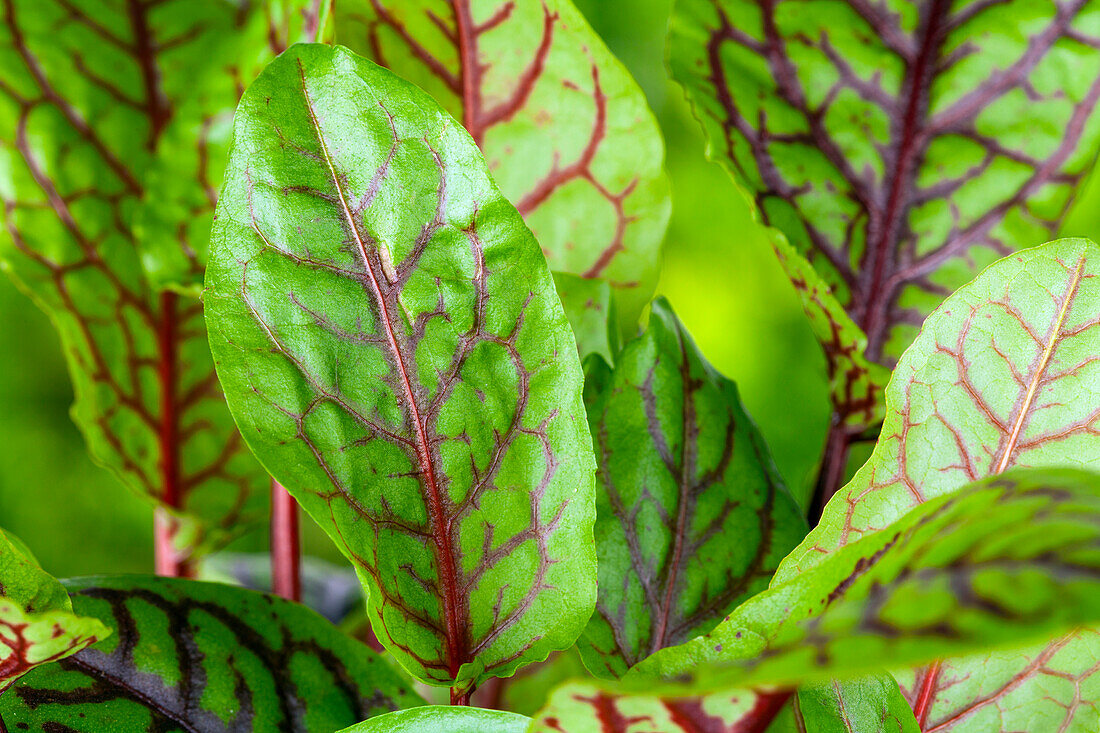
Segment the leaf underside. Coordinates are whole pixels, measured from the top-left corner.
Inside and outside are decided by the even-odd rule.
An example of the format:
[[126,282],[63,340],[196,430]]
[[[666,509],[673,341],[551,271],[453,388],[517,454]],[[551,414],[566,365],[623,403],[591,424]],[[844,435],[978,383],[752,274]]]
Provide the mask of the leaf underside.
[[[207,347],[200,303],[162,290],[161,285],[201,281],[203,251],[215,193],[210,182],[220,180],[224,132],[243,83],[280,50],[291,27],[305,23],[300,11],[321,6],[311,0],[264,3],[246,13],[221,0],[145,1],[5,0],[0,11],[0,158],[0,195],[3,205],[0,253],[5,268],[50,316],[59,332],[76,393],[73,415],[96,461],[111,469],[128,488],[162,502],[192,520],[178,531],[177,543],[184,554],[211,549],[263,517],[265,475],[245,449],[225,407]],[[172,174],[158,176],[159,156],[171,159]]]
[[657,284],[660,248],[670,213],[669,185],[662,168],[664,149],[658,126],[638,85],[569,0],[344,0],[336,5],[340,41],[427,90],[466,127],[481,148],[499,186],[524,217],[541,244],[552,269],[612,282],[618,294],[624,323],[633,324]]
[[115,631],[109,639],[68,659],[40,668],[22,678],[0,700],[0,714],[10,730],[87,732],[118,731],[292,731],[332,733],[370,716],[422,703],[382,658],[346,636],[310,610],[275,597],[219,584],[140,576],[90,577],[69,582],[76,612],[99,618]]
[[571,645],[590,615],[596,590],[592,542],[594,461],[581,398],[582,376],[577,351],[542,254],[514,208],[498,193],[469,135],[422,91],[345,49],[300,44],[271,64],[244,96],[237,114],[234,145],[214,231],[206,301],[218,373],[248,444],[353,562],[369,592],[369,614],[376,633],[402,664],[426,681],[465,688]]
[[654,302],[647,332],[627,345],[619,354],[614,372],[588,414],[598,456],[596,541],[600,583],[597,609],[580,643],[588,667],[599,674],[619,676],[654,651],[683,642],[713,628],[737,603],[765,588],[779,561],[805,536],[806,527],[799,508],[782,483],[760,435],[741,404],[736,385],[713,371],[665,300]]
[[[1047,238],[1056,229],[1095,158],[1100,138],[1100,21],[1095,0],[1074,0],[1067,3],[911,1],[869,3],[853,0],[802,0],[678,0],[669,41],[672,74],[685,88],[708,137],[710,151],[750,193],[765,221],[779,229],[814,266],[865,337],[869,360],[890,365],[914,337],[922,320],[941,300],[998,257]],[[861,405],[847,403],[842,390],[833,395],[839,415],[845,419]],[[816,309],[804,291],[808,311]]]

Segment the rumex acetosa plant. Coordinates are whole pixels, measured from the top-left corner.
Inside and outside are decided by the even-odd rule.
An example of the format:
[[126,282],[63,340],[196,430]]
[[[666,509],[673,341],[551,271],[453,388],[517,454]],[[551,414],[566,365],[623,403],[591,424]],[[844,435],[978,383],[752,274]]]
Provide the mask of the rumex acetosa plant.
[[[1100,2],[677,0],[670,25],[670,67],[695,109],[711,149],[764,223],[826,353],[834,412],[813,507],[800,507],[785,486],[734,384],[711,367],[666,298],[653,298],[670,203],[661,136],[639,88],[568,0],[359,0],[235,3],[218,0],[2,0],[0,97],[2,264],[56,323],[78,396],[73,412],[95,458],[159,507],[159,574],[196,577],[203,557],[265,518],[271,493],[273,571],[285,598],[187,577],[107,576],[55,581],[20,540],[0,531],[0,731],[447,731],[659,733],[727,731],[1091,731],[1100,724],[1095,624],[1100,622],[1100,258],[1097,244],[1069,237],[1030,249],[1056,228],[1100,149]],[[295,518],[283,486],[332,540],[363,583],[366,620],[339,627],[296,602]],[[873,443],[867,463],[849,475],[849,456],[859,441]]]

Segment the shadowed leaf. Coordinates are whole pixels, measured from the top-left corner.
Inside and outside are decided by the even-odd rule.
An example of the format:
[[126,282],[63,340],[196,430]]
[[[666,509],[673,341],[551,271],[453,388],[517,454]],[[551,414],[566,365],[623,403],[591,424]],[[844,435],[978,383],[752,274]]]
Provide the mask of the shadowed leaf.
[[481,148],[497,182],[533,230],[553,270],[611,281],[618,294],[624,323],[632,326],[656,286],[660,247],[671,211],[668,184],[662,169],[664,141],[639,87],[569,0],[341,0],[336,7],[340,41],[426,89],[465,125]]
[[63,661],[42,667],[21,679],[0,701],[0,713],[10,730],[97,732],[108,731],[263,731],[331,733],[373,715],[422,703],[382,658],[344,635],[312,611],[276,597],[219,584],[141,576],[90,577],[68,582],[76,612],[98,618],[115,631],[108,640]]
[[627,679],[643,685],[652,676],[688,684],[691,691],[766,684],[787,685],[856,676],[926,662],[934,658],[989,649],[1019,647],[1100,619],[1100,475],[1078,470],[1018,468],[926,502],[882,530],[838,550],[813,567],[748,600],[708,635],[657,653],[637,666]]
[[709,366],[664,298],[654,302],[647,332],[627,345],[619,355],[613,374],[588,414],[598,457],[596,534],[600,587],[597,609],[580,642],[587,666],[597,674],[619,676],[652,652],[681,643],[714,627],[737,603],[766,587],[774,569],[808,529],[797,505],[785,489],[757,429],[742,407],[736,386]]
[[442,731],[449,733],[524,733],[528,730],[529,718],[509,712],[472,708],[445,706],[427,706],[409,710],[396,712],[376,717],[347,729],[340,733],[438,733]]
[[798,711],[804,730],[819,733],[921,733],[909,703],[899,689],[897,682],[888,674],[883,674],[850,681],[832,681],[823,685],[803,688],[798,691]]
[[[1100,140],[1100,18],[1095,0],[1072,0],[1067,3],[911,1],[880,3],[857,0],[677,0],[670,36],[670,63],[674,77],[683,85],[707,136],[710,155],[725,165],[754,200],[766,223],[777,227],[814,266],[865,337],[869,361],[891,364],[915,335],[922,319],[947,295],[996,258],[1048,237],[1057,227],[1094,160]],[[860,410],[841,390],[832,397],[841,423]]]
[[58,581],[41,569],[34,558],[19,539],[0,530],[0,695],[24,674],[38,666],[69,656],[107,636],[110,631],[97,620],[74,614],[68,594]]
[[[863,534],[885,526],[921,501],[953,491],[971,479],[998,473],[1011,466],[1077,466],[1100,470],[1100,247],[1088,241],[1066,239],[1028,250],[999,262],[949,299],[929,318],[919,338],[901,359],[886,394],[887,414],[880,439],[869,461],[828,506],[819,525],[778,571],[782,580],[823,560],[831,552]],[[1093,631],[1022,655],[995,655],[936,667],[931,679],[924,672],[898,678],[912,701],[923,697],[935,709],[928,713],[929,724],[954,720],[944,731],[973,715],[1008,716],[998,705],[1002,698],[1029,699],[1030,705],[1013,704],[1022,720],[1038,714],[1051,715],[1055,729],[1067,711],[1053,703],[1043,703],[1054,686],[1059,699],[1069,704],[1100,658]],[[1076,705],[1067,715],[1094,715]],[[977,684],[977,677],[998,685]]]
[[235,123],[235,140],[214,229],[206,299],[218,372],[246,439],[262,461],[329,533],[369,589],[369,612],[376,634],[403,664],[426,682],[454,685],[456,694],[572,644],[590,615],[595,597],[595,563],[592,542],[594,461],[581,398],[582,376],[576,348],[542,254],[514,208],[499,193],[467,133],[419,89],[344,49],[302,44],[275,60],[244,95]]
[[553,276],[557,291],[577,342],[577,346],[583,362],[589,354],[597,354],[608,364],[613,364],[621,346],[620,328],[610,285],[602,279],[585,279],[568,273],[554,272]]
[[[199,278],[213,203],[211,181],[220,181],[222,156],[217,142],[244,83],[278,52],[290,29],[306,25],[301,12],[321,12],[315,0],[258,3],[251,9],[220,0],[111,0],[3,0],[0,12],[0,198],[2,202],[0,248],[4,268],[50,316],[59,332],[76,393],[73,417],[85,435],[92,456],[134,491],[158,500],[186,521],[175,537],[183,559],[220,544],[264,515],[266,477],[239,440],[218,387],[206,343],[200,303],[158,289],[164,282]],[[168,165],[171,188],[155,171]]]

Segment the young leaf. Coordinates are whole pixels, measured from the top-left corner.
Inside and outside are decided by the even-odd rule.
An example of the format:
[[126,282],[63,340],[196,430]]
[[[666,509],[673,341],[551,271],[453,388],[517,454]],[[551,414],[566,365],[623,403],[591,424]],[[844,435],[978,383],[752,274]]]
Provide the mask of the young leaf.
[[[1100,470],[1100,263],[1100,247],[1086,240],[1060,240],[1007,258],[984,272],[970,285],[951,297],[929,318],[919,338],[902,357],[886,393],[887,415],[880,439],[870,460],[827,507],[820,524],[780,568],[778,579],[791,578],[851,540],[886,525],[922,500],[948,493],[974,478],[997,473],[1010,466],[1078,466]],[[1014,707],[1024,721],[1042,715],[1059,721],[1066,711],[1051,701],[1049,665],[1073,675],[1091,674],[1092,633],[1020,654],[996,655],[940,665],[931,676],[922,672],[902,681],[914,703],[921,698],[938,706],[928,720],[962,720],[961,716],[996,710],[996,701],[1014,689],[1031,700],[1029,708]],[[990,700],[986,688],[959,685],[971,672],[983,679],[1002,679],[1001,695]],[[1062,690],[1061,700],[1072,700],[1076,692],[1054,680]]]
[[[127,487],[161,502],[187,524],[176,531],[181,560],[220,543],[263,516],[267,479],[238,437],[217,384],[204,333],[200,304],[157,289],[178,266],[160,263],[164,252],[188,252],[183,272],[202,272],[199,258],[212,205],[210,181],[220,180],[219,156],[205,132],[182,147],[164,142],[173,129],[215,129],[235,106],[241,81],[281,49],[267,46],[284,35],[271,26],[272,13],[281,7],[288,18],[319,5],[312,1],[261,3],[248,11],[220,0],[97,2],[62,0],[4,0],[0,13],[0,160],[0,197],[2,201],[0,251],[3,266],[49,315],[58,329],[76,393],[73,415],[95,460],[111,469]],[[174,209],[174,196],[157,184],[153,172],[165,155],[175,190],[202,199],[194,206]],[[165,218],[158,226],[148,220],[150,210]]]
[[104,643],[28,674],[0,699],[0,715],[11,730],[98,732],[106,731],[291,731],[331,733],[371,716],[422,703],[382,658],[344,635],[311,610],[269,595],[213,583],[139,576],[85,578],[69,582],[76,612],[96,617],[115,631]]
[[427,90],[464,124],[481,148],[504,194],[514,203],[536,235],[553,270],[606,279],[616,288],[625,324],[633,324],[657,283],[660,248],[670,213],[669,186],[662,169],[664,150],[658,126],[639,87],[569,0],[341,0],[336,9],[340,41]]
[[1100,502],[1100,475],[1073,469],[1015,469],[921,504],[885,530],[872,533],[834,553],[810,569],[748,600],[707,636],[659,652],[635,667],[630,676],[644,684],[652,675],[691,683],[691,690],[722,689],[729,686],[786,685],[848,677],[925,662],[933,658],[994,648],[1021,647],[1068,629],[1100,620]]
[[1023,8],[1013,3],[904,2],[890,5],[843,0],[808,5],[802,2],[759,3],[751,0],[678,0],[670,37],[670,59],[674,77],[684,86],[708,137],[711,151],[752,194],[766,221],[780,229],[814,264],[868,338],[867,355],[876,362],[898,356],[928,312],[990,261],[1054,231],[1095,156],[1100,138],[1100,119],[1094,113],[1100,93],[1100,39],[1087,0]]
[[613,364],[620,348],[620,328],[610,285],[603,279],[587,279],[564,272],[555,272],[553,276],[557,292],[570,323],[582,361],[590,354],[598,354],[608,365]]
[[760,435],[741,404],[736,386],[709,366],[664,298],[654,302],[647,332],[627,345],[619,355],[613,375],[588,413],[598,455],[596,539],[599,575],[597,608],[579,644],[588,667],[598,674],[620,676],[652,652],[681,643],[709,630],[742,600],[765,588],[777,564],[807,532],[801,511],[781,481]]
[[898,684],[889,674],[882,673],[856,680],[846,681],[834,680],[821,685],[802,688],[798,692],[797,714],[802,722],[802,730],[818,733],[921,733],[912,709],[899,689]]
[[345,49],[301,44],[274,61],[244,95],[236,118],[233,150],[214,228],[206,303],[219,375],[249,446],[331,536],[357,569],[369,592],[370,619],[378,636],[404,665],[427,682],[453,685],[459,697],[490,676],[508,676],[519,666],[571,645],[591,615],[595,594],[593,454],[581,398],[582,376],[577,350],[541,252],[516,211],[499,193],[469,135],[422,91]]
[[74,614],[68,594],[58,581],[41,569],[26,547],[16,538],[0,529],[0,696],[20,677],[37,666],[58,660],[73,654],[107,636],[110,631],[97,620]]
[[443,731],[447,733],[525,733],[531,721],[527,717],[512,713],[476,708],[449,706],[424,706],[417,708],[380,715],[347,729],[340,733],[439,733]]
[[559,687],[552,695],[549,703],[537,716],[530,728],[531,733],[694,733],[698,732],[756,730],[753,726],[772,719],[789,698],[787,694],[772,695],[746,690],[733,690],[696,697],[663,697],[653,694],[613,690],[588,682],[575,681]]

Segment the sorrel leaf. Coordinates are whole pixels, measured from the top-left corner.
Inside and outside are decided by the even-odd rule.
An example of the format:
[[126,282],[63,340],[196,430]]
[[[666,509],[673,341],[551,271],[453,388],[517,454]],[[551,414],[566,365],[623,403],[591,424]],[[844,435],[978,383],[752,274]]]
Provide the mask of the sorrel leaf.
[[633,323],[654,290],[659,269],[659,252],[670,212],[669,186],[662,169],[663,140],[641,90],[569,0],[341,0],[336,8],[340,42],[384,65],[427,90],[464,124],[481,148],[497,182],[531,227],[554,270],[607,279],[616,287],[625,323]]
[[514,208],[500,195],[468,134],[421,90],[344,49],[300,44],[272,63],[246,93],[236,115],[234,144],[214,230],[206,302],[219,375],[248,444],[353,562],[368,590],[373,629],[401,663],[427,682],[454,685],[459,696],[487,677],[509,675],[519,666],[571,645],[591,614],[595,596],[595,560],[592,542],[594,461],[581,398],[582,376],[577,352],[542,254]]
[[[3,204],[0,254],[5,268],[50,316],[59,331],[76,393],[73,415],[95,460],[113,471],[129,488],[159,501],[188,519],[176,538],[183,557],[218,544],[263,515],[266,478],[239,439],[218,388],[206,341],[200,303],[155,288],[175,266],[157,264],[165,251],[202,251],[212,207],[208,183],[220,179],[218,157],[205,133],[185,151],[164,142],[171,130],[217,126],[236,104],[238,89],[249,73],[280,50],[267,44],[282,35],[270,27],[271,13],[280,8],[297,17],[295,2],[262,3],[247,12],[220,0],[97,2],[65,0],[5,0],[0,10],[0,57],[4,71],[0,92],[0,198]],[[172,208],[172,196],[146,179],[170,153],[175,189],[203,200],[194,207]],[[155,227],[143,213],[163,205],[168,218]],[[201,270],[200,261],[189,259],[184,271]],[[314,8],[313,1],[299,0],[297,7]],[[143,270],[143,262],[155,270],[152,280]]]
[[608,364],[614,364],[616,355],[621,347],[620,327],[610,284],[603,279],[587,279],[567,273],[555,272],[553,276],[557,291],[577,342],[577,347],[583,361],[589,354],[597,354]]
[[803,688],[798,691],[797,714],[802,720],[803,730],[818,733],[921,733],[912,709],[899,689],[897,682],[888,674],[883,673],[855,680],[843,681],[834,680],[821,685]]
[[760,435],[742,405],[735,385],[710,367],[663,297],[653,303],[647,332],[628,344],[619,355],[612,377],[588,412],[598,460],[596,538],[599,575],[597,608],[579,644],[589,669],[598,674],[619,676],[652,652],[681,643],[713,628],[738,602],[765,588],[777,564],[807,533],[801,511],[783,484]]
[[[1086,240],[1060,240],[1002,260],[948,300],[929,318],[921,335],[900,361],[886,394],[887,416],[879,442],[868,462],[828,506],[820,524],[778,572],[783,580],[814,564],[841,545],[888,523],[922,500],[950,492],[973,478],[997,473],[1010,466],[1077,466],[1100,469],[1100,272],[1100,247]],[[970,670],[984,679],[1000,679],[1059,721],[1065,712],[1049,701],[1046,669],[1053,665],[1069,674],[1084,675],[1092,668],[1092,633],[1022,654],[1001,655],[938,666],[933,680],[901,680],[915,701],[927,687],[926,698],[938,702],[940,712],[929,712],[929,720],[948,720],[988,696],[982,689],[955,685]],[[979,707],[994,711],[998,697]],[[1022,720],[1035,712],[1018,708]]]
[[531,720],[524,716],[509,712],[457,706],[424,706],[409,710],[399,711],[378,716],[345,730],[340,733],[438,733],[442,731],[449,733],[526,733]]
[[115,631],[113,635],[95,647],[26,675],[0,699],[0,714],[10,730],[101,732],[106,731],[297,731],[319,733],[338,731],[365,718],[422,702],[382,658],[343,634],[311,610],[270,595],[213,583],[141,576],[89,577],[68,582],[76,612],[96,617]]
[[36,667],[71,655],[107,636],[110,631],[97,620],[74,614],[68,594],[58,581],[40,568],[36,560],[18,539],[0,529],[0,695],[20,677]]
[[[889,364],[912,339],[922,320],[942,299],[999,256],[1046,238],[1057,226],[1094,159],[1100,139],[1100,120],[1094,112],[1100,91],[1100,34],[1088,0],[1024,7],[1014,3],[903,2],[888,4],[852,0],[760,2],[748,0],[678,0],[669,38],[672,74],[685,88],[706,133],[711,155],[723,163],[754,199],[766,222],[783,231],[797,250],[810,259],[867,338],[866,354],[873,361]],[[841,420],[849,408],[839,394],[834,399]]]
[[868,535],[835,552],[810,569],[748,600],[708,635],[656,653],[636,667],[627,678],[644,682],[651,676],[691,682],[691,690],[721,689],[726,686],[787,685],[848,677],[926,662],[933,658],[1003,647],[1022,647],[1068,629],[1100,620],[1100,557],[1095,550],[1100,538],[1100,475],[1074,469],[1015,469],[921,504],[886,529]]
[[536,717],[529,730],[533,733],[684,733],[699,731],[722,731],[757,730],[754,726],[772,718],[788,699],[788,695],[763,694],[747,690],[736,690],[695,697],[662,697],[656,694],[615,690],[591,682],[575,681],[563,685],[554,691],[548,704]]

